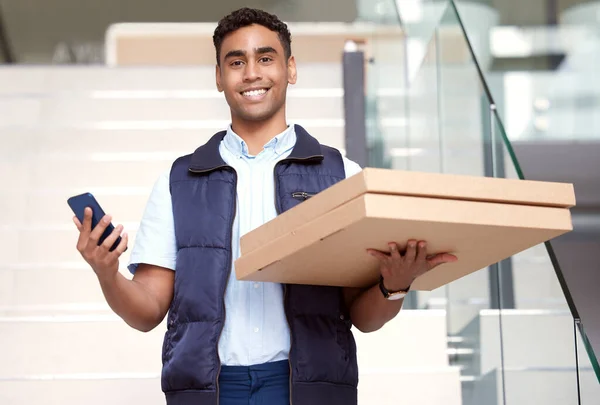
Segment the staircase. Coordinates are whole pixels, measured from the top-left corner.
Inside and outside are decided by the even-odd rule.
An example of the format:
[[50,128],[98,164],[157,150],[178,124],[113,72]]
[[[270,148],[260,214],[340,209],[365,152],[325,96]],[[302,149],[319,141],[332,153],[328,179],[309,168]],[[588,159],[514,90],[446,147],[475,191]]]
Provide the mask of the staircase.
[[[66,199],[89,190],[116,222],[124,224],[132,243],[147,199],[156,178],[178,156],[189,153],[228,123],[229,113],[223,97],[214,90],[214,67],[187,68],[23,67],[0,69],[0,273],[0,345],[3,349],[0,365],[0,405],[58,404],[164,404],[164,396],[160,390],[161,350],[165,324],[148,333],[136,332],[111,312],[104,300],[96,278],[75,249],[77,234]],[[427,405],[439,404],[458,405],[462,402],[458,368],[448,366],[445,313],[441,311],[407,310],[380,331],[367,335],[355,332],[360,351],[360,404],[396,404],[400,400]],[[298,66],[300,80],[289,92],[288,119],[303,125],[324,143],[344,150],[344,126],[340,64],[332,63],[312,63]],[[124,256],[120,271],[126,275],[130,249]]]

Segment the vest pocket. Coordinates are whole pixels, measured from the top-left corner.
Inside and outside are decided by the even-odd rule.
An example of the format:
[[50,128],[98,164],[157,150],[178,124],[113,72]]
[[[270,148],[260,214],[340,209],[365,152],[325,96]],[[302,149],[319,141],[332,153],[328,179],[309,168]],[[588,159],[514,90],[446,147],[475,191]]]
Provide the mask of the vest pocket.
[[343,362],[340,366],[342,375],[341,380],[354,386],[358,383],[358,373],[356,353],[357,348],[351,328],[352,324],[348,317],[341,315],[337,325],[337,336],[338,344],[344,353]]
[[336,323],[337,328],[336,332],[337,342],[344,354],[344,360],[347,361],[351,353],[351,348],[352,346],[350,340],[352,331],[351,333],[350,327],[351,323],[344,315],[340,315]]
[[172,328],[169,328],[165,333],[163,341],[162,350],[162,360],[163,366],[167,361],[169,356],[168,355],[171,349],[171,340],[172,332],[173,332]]

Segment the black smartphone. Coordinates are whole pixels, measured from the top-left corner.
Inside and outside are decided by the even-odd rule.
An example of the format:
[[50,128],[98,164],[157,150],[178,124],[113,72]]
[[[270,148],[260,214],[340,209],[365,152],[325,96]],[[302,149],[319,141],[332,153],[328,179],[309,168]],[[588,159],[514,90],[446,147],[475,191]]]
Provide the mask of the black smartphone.
[[[84,211],[86,207],[90,207],[92,210],[92,218],[91,229],[93,230],[105,215],[105,213],[93,195],[89,192],[71,197],[67,200],[68,204],[78,219],[83,225],[84,215]],[[108,236],[112,233],[115,228],[111,222],[99,239],[98,245],[101,245]],[[119,236],[113,245],[109,250],[112,252],[118,246],[121,241],[121,237]]]

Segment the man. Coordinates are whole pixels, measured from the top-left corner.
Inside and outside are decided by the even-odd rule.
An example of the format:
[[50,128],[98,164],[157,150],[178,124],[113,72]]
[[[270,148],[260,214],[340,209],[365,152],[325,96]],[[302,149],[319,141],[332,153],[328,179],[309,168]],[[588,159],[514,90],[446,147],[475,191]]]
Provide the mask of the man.
[[357,403],[358,368],[351,325],[366,333],[377,330],[399,313],[403,296],[418,275],[455,257],[445,254],[427,258],[425,242],[409,241],[403,255],[396,243],[390,243],[390,252],[368,251],[381,262],[382,283],[363,290],[237,281],[232,264],[240,254],[239,237],[301,202],[292,196],[298,191],[318,192],[361,170],[356,163],[342,157],[337,150],[321,145],[299,125],[288,126],[285,115],[286,87],[296,82],[296,64],[291,52],[291,37],[286,25],[276,17],[262,11],[244,8],[221,19],[213,35],[217,58],[216,83],[231,109],[231,125],[191,154],[177,159],[170,170],[157,180],[140,225],[129,268],[135,277],[129,281],[118,272],[118,259],[127,246],[127,234],[114,252],[108,250],[124,229],[120,224],[100,247],[96,243],[111,219],[108,215],[96,229],[90,230],[91,210],[87,210],[83,225],[74,219],[80,232],[78,250],[95,271],[109,306],[131,326],[142,331],[151,331],[169,314],[163,348],[162,387],[169,405],[236,405],[241,404],[348,405]]

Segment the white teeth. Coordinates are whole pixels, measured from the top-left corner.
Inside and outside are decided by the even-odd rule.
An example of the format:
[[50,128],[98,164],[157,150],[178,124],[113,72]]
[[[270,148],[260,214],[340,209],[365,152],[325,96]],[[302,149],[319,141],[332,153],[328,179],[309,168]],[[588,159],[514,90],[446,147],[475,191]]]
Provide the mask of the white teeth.
[[264,94],[268,90],[264,89],[260,89],[258,90],[254,90],[241,93],[245,96],[258,96]]

